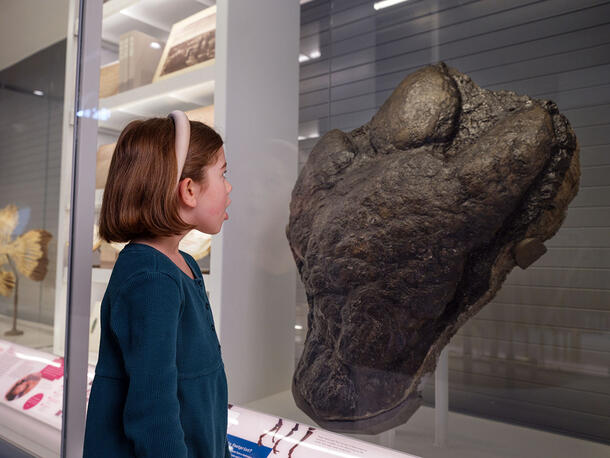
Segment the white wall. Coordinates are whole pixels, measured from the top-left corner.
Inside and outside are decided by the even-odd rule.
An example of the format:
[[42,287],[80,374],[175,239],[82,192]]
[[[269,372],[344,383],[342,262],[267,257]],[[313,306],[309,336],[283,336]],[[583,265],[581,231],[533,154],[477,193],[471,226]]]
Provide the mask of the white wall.
[[289,388],[294,364],[295,267],[285,234],[285,227],[288,222],[290,196],[297,172],[299,5],[297,1],[275,0],[219,0],[217,4],[216,127],[224,138],[230,180],[233,186],[232,203],[228,211],[231,218],[225,224],[222,235],[213,242],[211,265],[211,302],[221,309],[215,311],[216,318],[220,323],[220,334],[229,386],[229,400],[238,403],[248,402]]

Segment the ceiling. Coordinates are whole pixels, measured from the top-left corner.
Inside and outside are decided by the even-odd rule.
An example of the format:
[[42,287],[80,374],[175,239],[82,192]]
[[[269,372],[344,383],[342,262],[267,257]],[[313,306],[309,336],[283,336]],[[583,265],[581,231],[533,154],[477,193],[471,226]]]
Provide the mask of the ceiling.
[[44,48],[65,38],[66,36],[69,0],[0,0],[0,44],[0,70],[10,66]]
[[[67,20],[70,3],[77,0],[0,0],[0,44],[0,71],[37,52],[65,38],[67,33]],[[184,3],[199,3],[202,8],[216,4],[216,0],[178,0]],[[165,1],[169,5],[176,6],[176,1]],[[307,3],[313,0],[299,0],[301,4]],[[147,2],[160,2],[160,0],[143,0]],[[5,45],[10,42],[10,46]]]
[[[0,71],[37,52],[65,38],[67,33],[67,20],[70,3],[76,0],[0,0],[0,44]],[[190,0],[190,3],[199,4],[195,9],[201,9],[215,4],[217,0]],[[165,1],[169,6],[172,2]],[[10,42],[10,46],[5,45]],[[157,3],[163,3],[157,0]]]

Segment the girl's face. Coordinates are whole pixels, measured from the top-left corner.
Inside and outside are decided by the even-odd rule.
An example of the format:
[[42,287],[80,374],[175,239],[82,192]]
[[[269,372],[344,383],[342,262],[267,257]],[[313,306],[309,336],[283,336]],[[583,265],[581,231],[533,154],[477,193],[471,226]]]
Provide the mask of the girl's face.
[[215,234],[219,232],[223,223],[228,217],[226,210],[231,202],[229,197],[232,187],[226,177],[227,165],[223,146],[219,151],[217,161],[206,168],[204,184],[198,188],[197,204],[194,210],[194,223],[199,231],[209,234]]

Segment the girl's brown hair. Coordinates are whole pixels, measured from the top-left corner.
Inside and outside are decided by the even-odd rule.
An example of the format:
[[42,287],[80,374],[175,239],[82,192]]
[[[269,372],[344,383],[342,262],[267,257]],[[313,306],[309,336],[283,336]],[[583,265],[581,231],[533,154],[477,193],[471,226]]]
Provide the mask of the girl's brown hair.
[[[194,228],[180,218],[176,181],[177,162],[175,152],[175,132],[173,120],[166,118],[153,118],[144,121],[140,120],[129,123],[121,133],[117,142],[110,165],[101,208],[99,234],[102,239],[108,242],[127,242],[134,239],[176,235]],[[200,122],[190,121],[191,132],[189,149],[180,179],[189,178],[200,183],[204,183],[205,167],[213,164],[223,143],[221,137],[210,127]]]

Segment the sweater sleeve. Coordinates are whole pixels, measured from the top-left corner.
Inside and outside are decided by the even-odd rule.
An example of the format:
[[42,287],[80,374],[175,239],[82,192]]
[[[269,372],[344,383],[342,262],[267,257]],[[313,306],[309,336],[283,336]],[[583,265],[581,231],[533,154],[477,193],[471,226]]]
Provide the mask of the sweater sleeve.
[[129,383],[123,414],[125,435],[133,442],[136,457],[187,457],[187,451],[180,419],[180,408],[177,390],[176,344],[181,302],[181,292],[175,280],[163,273],[148,272],[135,275],[121,288],[111,308],[111,326],[117,338],[123,357]]

